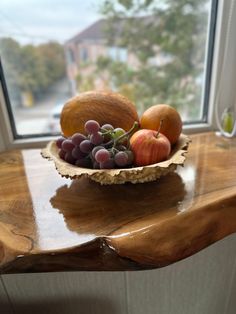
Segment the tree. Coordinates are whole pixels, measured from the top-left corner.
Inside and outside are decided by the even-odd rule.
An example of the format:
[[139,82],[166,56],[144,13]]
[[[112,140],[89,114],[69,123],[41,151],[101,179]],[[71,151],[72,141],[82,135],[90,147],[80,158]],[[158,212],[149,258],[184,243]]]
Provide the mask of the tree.
[[3,65],[9,91],[11,95],[15,95],[17,90],[18,102],[20,102],[20,94],[24,92],[31,93],[37,98],[41,94],[46,91],[52,84],[65,75],[65,70],[64,49],[59,43],[53,42],[46,43],[36,46],[28,44],[29,45],[22,46],[15,40],[11,38],[4,38],[0,40],[0,50],[3,61]]
[[20,57],[21,59],[20,50],[21,48],[19,44],[14,40],[10,38],[4,38],[0,40],[0,44],[1,60],[3,63],[4,70],[5,75],[7,82],[8,88],[13,98],[13,102],[17,102],[17,98],[18,100],[20,96],[19,84],[18,80],[21,72],[21,66]]
[[[128,64],[121,65],[115,61],[109,63],[103,70],[108,69],[118,90],[122,80],[126,86],[126,74],[128,82],[132,82],[134,91],[133,92],[136,104],[141,111],[153,104],[160,103],[168,103],[179,109],[188,110],[188,118],[196,117],[199,110],[202,88],[201,84],[204,68],[205,47],[207,32],[207,0],[138,0],[104,0],[101,10],[108,22],[107,33],[107,44],[125,47],[138,58],[139,64],[138,68],[133,68]],[[156,64],[153,61],[158,54],[166,60],[160,64]],[[117,23],[123,24],[117,34]],[[102,70],[101,63],[98,62],[98,71]]]
[[48,85],[57,80],[65,75],[65,61],[64,50],[62,45],[56,42],[48,42],[50,43],[45,43],[38,46],[37,47],[37,51],[40,59],[41,65],[42,63],[45,68],[47,77],[49,82],[48,81]]

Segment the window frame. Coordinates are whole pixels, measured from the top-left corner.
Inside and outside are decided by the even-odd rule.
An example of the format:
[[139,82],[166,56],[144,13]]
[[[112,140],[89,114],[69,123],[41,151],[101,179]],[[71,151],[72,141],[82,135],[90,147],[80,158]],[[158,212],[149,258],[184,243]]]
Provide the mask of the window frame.
[[[207,65],[204,85],[203,116],[203,120],[185,123],[183,129],[186,134],[215,130],[216,124],[214,117],[214,105],[216,97],[215,96],[220,84],[219,75],[221,73],[222,57],[225,53],[228,54],[228,51],[233,47],[224,47],[225,37],[228,26],[227,21],[230,13],[231,3],[235,0],[231,0],[226,2],[222,0],[212,0],[211,15],[209,22],[211,25],[207,40]],[[33,135],[33,137],[18,136],[15,128],[14,119],[7,91],[6,83],[3,74],[3,78],[0,82],[0,150],[18,148],[28,148],[43,147],[50,140],[55,139],[56,136],[53,136],[49,134],[41,135]],[[236,57],[231,55],[231,59],[235,59],[228,62],[235,62]],[[231,46],[236,44],[232,41]],[[0,71],[4,71],[1,67]],[[225,99],[229,98],[225,95]],[[228,104],[226,100],[224,104]],[[229,79],[227,78],[227,83]]]

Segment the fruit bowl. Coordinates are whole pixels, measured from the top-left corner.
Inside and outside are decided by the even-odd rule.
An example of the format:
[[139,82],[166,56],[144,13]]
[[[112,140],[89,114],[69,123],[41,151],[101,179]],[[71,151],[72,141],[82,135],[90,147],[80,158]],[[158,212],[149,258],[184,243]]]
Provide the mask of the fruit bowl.
[[154,164],[146,166],[120,169],[91,169],[79,167],[70,164],[61,159],[58,154],[59,149],[57,147],[55,141],[49,142],[47,146],[43,149],[41,153],[43,157],[53,161],[57,170],[59,174],[63,177],[74,179],[79,178],[84,176],[89,178],[104,185],[117,184],[122,184],[127,182],[136,183],[142,183],[156,180],[167,173],[175,171],[178,165],[183,165],[186,159],[185,155],[187,152],[190,141],[190,138],[183,134],[181,134],[177,143],[173,146],[169,157],[167,160]]

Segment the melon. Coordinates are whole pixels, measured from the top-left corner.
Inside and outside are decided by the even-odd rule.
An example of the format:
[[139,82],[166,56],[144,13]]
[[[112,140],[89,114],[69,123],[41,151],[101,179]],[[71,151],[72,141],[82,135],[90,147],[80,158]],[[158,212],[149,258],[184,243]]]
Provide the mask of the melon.
[[60,119],[61,129],[64,136],[68,137],[78,132],[83,134],[85,133],[84,126],[85,122],[89,120],[96,120],[101,126],[106,123],[113,125],[114,128],[119,127],[127,131],[133,126],[134,122],[139,120],[135,105],[125,97],[120,94],[112,92],[91,91],[89,92],[82,93],[68,100],[65,104],[62,110]]

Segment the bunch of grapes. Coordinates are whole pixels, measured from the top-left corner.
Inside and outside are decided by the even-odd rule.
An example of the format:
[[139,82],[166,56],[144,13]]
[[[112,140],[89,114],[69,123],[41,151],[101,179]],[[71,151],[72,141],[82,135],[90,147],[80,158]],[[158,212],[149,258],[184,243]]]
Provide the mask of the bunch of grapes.
[[132,166],[134,157],[132,152],[129,147],[129,138],[137,127],[139,123],[135,122],[133,127],[127,132],[120,128],[115,128],[111,125],[107,124],[100,126],[98,122],[94,120],[88,120],[84,125],[87,136],[80,133],[75,133],[72,137],[68,138],[60,137],[56,143],[59,149],[59,154],[60,158],[71,164],[81,167],[99,169],[123,168]]

